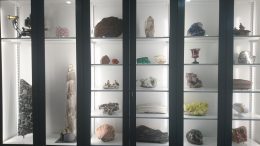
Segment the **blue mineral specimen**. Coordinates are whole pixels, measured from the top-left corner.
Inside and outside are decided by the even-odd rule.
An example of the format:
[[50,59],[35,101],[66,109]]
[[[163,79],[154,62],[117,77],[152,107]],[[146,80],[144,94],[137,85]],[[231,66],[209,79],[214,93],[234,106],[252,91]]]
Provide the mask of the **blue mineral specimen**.
[[205,30],[201,27],[203,27],[203,24],[201,22],[197,22],[197,23],[192,24],[190,28],[188,30],[188,35],[195,36],[204,36],[205,34]]

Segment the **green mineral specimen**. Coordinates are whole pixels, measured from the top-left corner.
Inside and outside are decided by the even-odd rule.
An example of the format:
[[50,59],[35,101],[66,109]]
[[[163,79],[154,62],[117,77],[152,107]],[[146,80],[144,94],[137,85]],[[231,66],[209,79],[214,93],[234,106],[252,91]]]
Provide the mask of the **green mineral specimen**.
[[150,64],[151,63],[148,57],[140,57],[142,58],[137,58],[137,64]]
[[203,116],[207,114],[208,110],[208,103],[204,102],[193,102],[195,103],[184,104],[184,111],[186,115],[197,116]]

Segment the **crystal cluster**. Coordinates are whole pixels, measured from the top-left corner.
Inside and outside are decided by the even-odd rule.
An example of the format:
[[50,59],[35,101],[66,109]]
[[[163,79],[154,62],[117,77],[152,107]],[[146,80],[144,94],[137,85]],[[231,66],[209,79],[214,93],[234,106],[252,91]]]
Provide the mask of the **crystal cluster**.
[[117,103],[109,103],[107,104],[103,104],[99,106],[99,110],[103,110],[104,115],[105,114],[112,115],[114,112],[119,110],[119,104]]
[[238,63],[241,64],[253,64],[255,62],[256,56],[249,55],[251,54],[247,51],[243,51],[241,52],[240,53],[238,57]]
[[189,103],[184,104],[184,113],[185,115],[198,116],[203,116],[207,114],[208,110],[208,103],[204,102],[193,102],[195,103],[191,103],[187,104]]
[[157,85],[157,79],[153,77],[151,77],[144,79],[140,79],[140,80],[141,85],[139,86],[146,88],[155,88]]
[[148,57],[140,57],[142,58],[137,58],[137,64],[150,64],[151,62]]
[[197,76],[197,74],[191,73],[186,73],[186,75],[187,85],[191,88],[201,88],[203,86],[202,82]]
[[195,129],[191,129],[188,133],[187,131],[186,137],[188,142],[192,144],[198,145],[202,145],[203,143],[203,136],[201,132],[201,131]]
[[205,34],[205,30],[203,28],[203,24],[201,22],[197,22],[197,23],[192,24],[190,28],[188,30],[188,35],[193,36],[204,36]]
[[243,103],[234,103],[233,106],[233,110],[237,113],[235,114],[239,115],[243,114],[248,113],[248,109],[246,107]]
[[145,22],[145,31],[146,37],[154,37],[154,31],[155,33],[154,24],[154,20],[150,15]]
[[117,80],[113,81],[115,82],[111,84],[110,81],[111,80],[106,80],[108,81],[104,84],[103,88],[106,89],[118,89],[119,88],[119,84]]
[[232,141],[238,144],[243,143],[247,141],[247,131],[246,127],[242,126],[237,128],[232,129]]

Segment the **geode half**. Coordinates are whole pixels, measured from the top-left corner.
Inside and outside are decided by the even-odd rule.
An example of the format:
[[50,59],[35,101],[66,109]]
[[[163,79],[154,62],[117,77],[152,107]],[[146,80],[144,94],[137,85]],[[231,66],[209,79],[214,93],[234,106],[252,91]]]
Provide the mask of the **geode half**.
[[32,110],[32,86],[24,80],[22,78],[20,81],[20,85],[19,102],[19,114],[18,131],[18,135],[20,135],[25,136],[25,135],[33,132],[33,127]]
[[120,19],[116,17],[106,17],[108,18],[104,18],[96,25],[94,35],[96,37],[117,37],[121,35],[122,33],[122,23],[123,23],[122,19]]
[[201,132],[201,131],[194,129],[190,130],[186,135],[187,141],[192,144],[198,145],[202,145],[203,143],[203,136]]
[[168,142],[169,138],[168,140],[168,133],[166,132],[162,132],[159,130],[155,130],[150,128],[143,125],[141,125],[136,127],[136,140],[137,142],[141,142],[158,143],[164,143]]

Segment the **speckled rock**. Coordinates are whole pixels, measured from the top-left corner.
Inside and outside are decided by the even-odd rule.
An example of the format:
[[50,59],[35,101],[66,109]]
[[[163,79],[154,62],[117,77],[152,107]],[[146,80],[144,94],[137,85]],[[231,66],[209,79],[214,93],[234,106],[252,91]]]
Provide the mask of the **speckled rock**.
[[33,127],[32,110],[32,86],[24,80],[22,78],[20,81],[20,85],[19,102],[19,113],[18,130],[18,135],[25,136],[25,135],[33,132]]
[[103,110],[103,114],[105,114],[112,115],[114,112],[119,110],[119,104],[117,103],[110,103],[106,104],[103,104],[99,106],[99,110]]
[[143,125],[141,125],[136,127],[136,140],[137,142],[141,142],[158,143],[164,143],[168,142],[169,138],[168,137],[168,133],[166,132],[162,132],[159,130],[155,130]]
[[187,141],[192,144],[198,145],[202,145],[203,143],[203,136],[201,132],[201,131],[194,129],[190,130],[186,135]]

